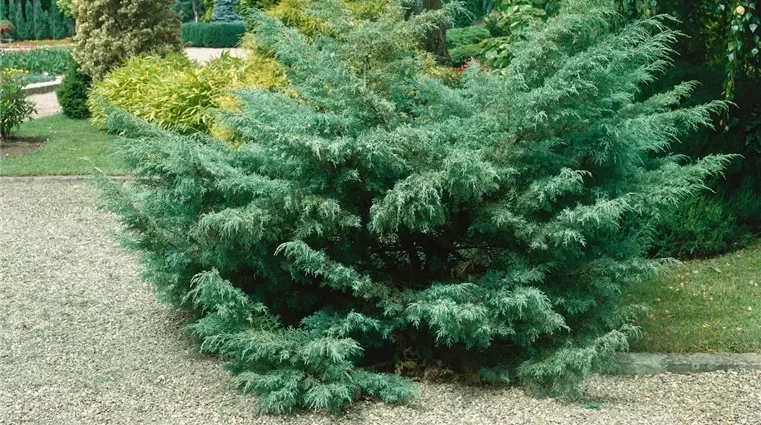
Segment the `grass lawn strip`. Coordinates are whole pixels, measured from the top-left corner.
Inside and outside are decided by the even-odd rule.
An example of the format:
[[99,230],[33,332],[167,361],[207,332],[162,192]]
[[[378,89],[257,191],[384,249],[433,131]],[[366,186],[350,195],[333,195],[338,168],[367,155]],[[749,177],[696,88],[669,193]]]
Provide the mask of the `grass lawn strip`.
[[28,154],[9,157],[2,153],[0,159],[0,175],[6,176],[69,175],[83,175],[96,173],[100,170],[107,174],[122,174],[122,168],[119,161],[109,154],[111,142],[115,137],[99,131],[86,120],[72,120],[60,114],[37,119],[24,123],[13,135],[22,138],[42,139],[44,143],[39,148]]
[[626,296],[626,303],[647,303],[651,308],[648,316],[638,321],[644,332],[642,340],[632,345],[632,351],[657,352],[761,352],[761,240],[747,248],[712,259],[690,261],[674,268],[672,272],[663,275],[653,281],[641,283],[634,286]]

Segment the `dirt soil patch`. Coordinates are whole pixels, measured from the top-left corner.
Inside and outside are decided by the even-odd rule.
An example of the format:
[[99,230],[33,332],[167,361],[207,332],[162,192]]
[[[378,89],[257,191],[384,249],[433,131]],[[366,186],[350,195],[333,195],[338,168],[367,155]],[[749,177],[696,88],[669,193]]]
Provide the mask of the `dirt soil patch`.
[[28,154],[41,147],[45,140],[39,138],[29,137],[12,136],[12,137],[0,141],[0,158],[6,158],[15,156]]

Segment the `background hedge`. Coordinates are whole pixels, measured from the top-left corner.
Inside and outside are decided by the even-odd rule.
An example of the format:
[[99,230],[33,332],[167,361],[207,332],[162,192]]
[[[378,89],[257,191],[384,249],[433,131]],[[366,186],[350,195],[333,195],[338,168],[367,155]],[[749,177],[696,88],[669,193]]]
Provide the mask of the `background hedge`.
[[236,47],[245,31],[245,27],[243,23],[218,23],[190,22],[182,24],[182,34],[183,42],[188,43],[195,47],[214,47],[218,48],[231,47]]

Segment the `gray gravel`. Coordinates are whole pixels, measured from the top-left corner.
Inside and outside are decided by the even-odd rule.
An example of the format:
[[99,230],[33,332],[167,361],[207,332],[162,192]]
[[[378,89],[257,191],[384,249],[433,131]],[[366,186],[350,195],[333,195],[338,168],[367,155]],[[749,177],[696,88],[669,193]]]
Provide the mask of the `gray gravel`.
[[450,385],[422,385],[423,399],[411,406],[397,407],[362,402],[340,418],[309,414],[284,417],[258,416],[255,397],[240,395],[229,387],[230,378],[220,367],[220,360],[197,353],[197,345],[184,334],[182,315],[155,301],[150,285],[140,280],[136,258],[122,251],[110,236],[119,229],[110,215],[92,208],[96,193],[86,182],[68,181],[0,181],[0,424],[330,424],[606,424],[761,424],[761,371],[627,377],[594,377],[587,382],[588,401],[600,404],[598,409],[583,409],[579,403],[563,406],[551,400],[532,400],[519,389],[487,389]]
[[205,48],[189,47],[185,48],[185,52],[189,58],[196,60],[202,63],[204,63],[221,56],[223,52],[227,52],[230,56],[242,58],[246,56],[246,50],[242,48]]
[[36,111],[32,116],[33,119],[54,115],[62,112],[62,109],[57,100],[55,91],[46,93],[28,95],[27,98],[35,103]]

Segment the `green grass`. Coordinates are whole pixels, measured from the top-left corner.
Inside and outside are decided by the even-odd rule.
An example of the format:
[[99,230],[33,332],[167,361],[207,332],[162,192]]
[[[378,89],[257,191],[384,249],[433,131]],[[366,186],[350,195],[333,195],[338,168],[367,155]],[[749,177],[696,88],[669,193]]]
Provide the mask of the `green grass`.
[[626,296],[627,302],[648,304],[651,308],[649,315],[636,321],[645,334],[641,340],[632,344],[632,351],[649,352],[761,352],[761,240],[746,248],[714,259],[688,261],[654,280],[635,285]]
[[86,120],[72,120],[61,114],[25,122],[13,135],[39,138],[47,141],[40,148],[29,154],[0,159],[0,176],[70,175],[81,175],[97,173],[99,169],[106,174],[123,174],[120,162],[108,153],[115,137],[99,131]]

